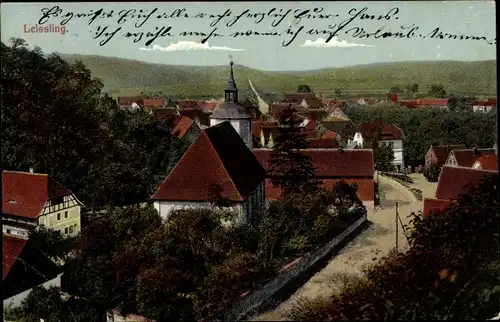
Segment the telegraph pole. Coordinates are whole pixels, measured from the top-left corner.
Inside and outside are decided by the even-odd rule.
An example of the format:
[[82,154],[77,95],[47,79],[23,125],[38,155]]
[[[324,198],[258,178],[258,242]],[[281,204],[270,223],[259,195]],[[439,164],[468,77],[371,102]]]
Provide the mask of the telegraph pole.
[[396,216],[395,220],[396,228],[396,251],[398,251],[398,202],[396,202]]

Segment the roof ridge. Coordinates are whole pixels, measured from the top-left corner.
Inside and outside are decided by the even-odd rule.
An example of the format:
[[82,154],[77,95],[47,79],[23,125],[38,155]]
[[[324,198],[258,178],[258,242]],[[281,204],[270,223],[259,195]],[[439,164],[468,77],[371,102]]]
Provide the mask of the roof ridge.
[[48,176],[48,174],[40,173],[29,172],[23,171],[6,170],[3,170],[2,173],[13,173],[22,174],[35,175],[44,176]]

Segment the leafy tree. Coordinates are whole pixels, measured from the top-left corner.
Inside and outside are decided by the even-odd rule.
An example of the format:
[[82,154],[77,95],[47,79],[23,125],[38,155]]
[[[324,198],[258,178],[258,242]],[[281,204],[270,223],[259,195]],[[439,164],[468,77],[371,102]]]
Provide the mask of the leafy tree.
[[430,97],[443,98],[446,96],[446,92],[443,85],[439,84],[440,85],[434,84],[433,83],[430,87],[428,94]]
[[299,192],[305,189],[315,190],[319,184],[315,178],[315,171],[311,157],[303,153],[303,150],[307,149],[306,135],[300,126],[301,122],[297,115],[297,110],[290,105],[283,112],[283,116],[279,123],[278,134],[274,140],[275,142],[269,162],[269,171],[273,185],[281,187],[283,193]]
[[472,101],[476,98],[472,97],[464,97],[458,96],[451,94],[448,100],[448,108],[453,111],[468,111],[472,110]]
[[392,147],[388,145],[379,145],[374,151],[374,157],[375,169],[378,171],[386,172],[390,172],[394,171],[394,163],[393,165],[394,157],[394,153]]
[[32,231],[29,238],[40,250],[50,257],[56,260],[59,259],[66,260],[69,253],[72,249],[74,245],[74,238],[63,238],[61,234],[57,231],[43,227],[39,227]]
[[336,98],[337,96],[337,98],[342,96],[342,90],[340,88],[336,88],[338,89],[335,89],[334,94]]
[[312,93],[312,91],[310,87],[308,86],[310,85],[302,84],[304,85],[299,85],[297,88],[296,92],[301,93]]
[[441,166],[434,164],[428,167],[429,168],[424,169],[423,174],[426,179],[430,182],[436,182],[438,181],[441,170]]
[[[498,297],[498,227],[500,220],[498,209],[498,174],[486,178],[478,187],[471,187],[469,194],[463,195],[456,204],[441,212],[427,217],[413,214],[412,227],[409,231],[410,249],[404,253],[393,252],[370,268],[366,270],[366,276],[352,281],[345,285],[341,293],[325,301],[315,303],[304,303],[304,309],[299,306],[293,311],[296,317],[302,319],[339,320],[343,319],[354,320],[435,320],[464,318],[475,319],[491,318],[498,313],[498,301],[494,302]],[[478,303],[482,297],[483,303]]]
[[401,87],[397,85],[392,87],[391,88],[389,91],[389,93],[394,94],[398,94],[403,92],[404,91],[400,88]]

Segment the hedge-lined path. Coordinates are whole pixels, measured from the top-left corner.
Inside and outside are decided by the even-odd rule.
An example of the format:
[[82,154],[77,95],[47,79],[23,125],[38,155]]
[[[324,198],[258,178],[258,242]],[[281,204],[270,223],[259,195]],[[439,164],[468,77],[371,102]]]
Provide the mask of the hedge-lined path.
[[[379,183],[382,210],[374,211],[368,208],[368,220],[372,223],[368,228],[350,242],[332,258],[324,268],[317,273],[303,285],[289,298],[281,303],[274,309],[252,318],[253,321],[285,321],[288,310],[302,297],[312,300],[319,297],[329,296],[338,290],[342,284],[343,278],[346,274],[362,274],[361,270],[389,252],[396,245],[395,202],[400,203],[398,212],[404,225],[409,224],[408,214],[421,210],[422,205],[409,190],[397,182],[389,178],[380,176]],[[399,249],[407,249],[408,243],[400,226],[398,242]]]

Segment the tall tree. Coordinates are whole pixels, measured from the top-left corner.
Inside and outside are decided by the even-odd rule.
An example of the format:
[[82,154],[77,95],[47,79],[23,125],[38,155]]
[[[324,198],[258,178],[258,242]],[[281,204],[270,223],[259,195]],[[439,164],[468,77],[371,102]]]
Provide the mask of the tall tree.
[[445,90],[443,85],[441,84],[432,84],[430,87],[428,94],[429,96],[439,98],[444,98],[446,95],[446,90]]
[[298,86],[296,92],[301,93],[311,93],[312,91],[309,85],[305,84],[302,84]]
[[284,193],[297,192],[304,191],[304,188],[315,190],[318,186],[318,182],[315,178],[315,169],[310,156],[304,153],[307,148],[306,134],[300,125],[302,121],[298,117],[296,109],[290,105],[284,110],[279,123],[277,136],[274,139],[274,145],[269,162],[269,172],[273,185],[281,187]]

